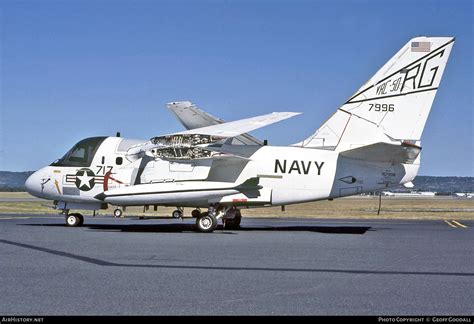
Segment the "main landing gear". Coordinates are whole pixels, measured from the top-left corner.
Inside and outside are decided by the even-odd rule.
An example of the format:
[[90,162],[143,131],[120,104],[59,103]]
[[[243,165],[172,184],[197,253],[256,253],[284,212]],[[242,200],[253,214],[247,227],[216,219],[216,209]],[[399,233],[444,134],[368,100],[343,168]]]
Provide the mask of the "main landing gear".
[[229,230],[236,230],[240,228],[241,218],[242,220],[241,212],[235,206],[229,207],[225,207],[217,209],[213,206],[210,206],[207,212],[201,213],[197,210],[194,210],[192,214],[196,219],[196,228],[199,232],[208,233],[213,232],[217,227],[219,219],[222,219],[224,225],[224,229]]
[[[239,230],[242,217],[239,209],[234,206],[228,207],[221,207],[209,206],[208,211],[201,213],[199,209],[192,210],[192,216],[196,218],[196,228],[198,232],[208,233],[212,232],[217,228],[219,219],[222,219],[224,230]],[[69,210],[63,210],[63,214],[65,215],[65,222],[68,227],[77,227],[83,225],[84,221],[84,217],[79,213],[69,213]],[[183,214],[182,209],[178,209],[173,212],[172,216],[175,218],[182,218]],[[117,208],[114,211],[114,217],[121,217],[123,212],[122,209]]]
[[213,232],[217,227],[217,219],[215,213],[204,212],[199,215],[196,220],[196,225],[197,229],[199,232],[208,233]]
[[[229,230],[236,230],[240,229],[240,226],[242,218],[240,210],[234,208],[234,212],[230,212],[226,213],[227,219],[225,216],[223,219],[224,225],[224,229]],[[228,215],[228,214],[232,214],[233,215]]]
[[172,213],[172,217],[176,219],[181,219],[183,216],[183,209],[181,208],[179,208],[175,210]]

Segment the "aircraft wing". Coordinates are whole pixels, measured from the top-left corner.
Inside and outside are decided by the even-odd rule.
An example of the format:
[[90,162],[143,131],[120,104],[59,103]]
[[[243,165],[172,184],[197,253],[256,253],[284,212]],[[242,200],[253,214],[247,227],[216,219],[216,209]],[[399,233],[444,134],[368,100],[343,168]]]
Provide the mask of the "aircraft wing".
[[224,152],[210,146],[233,138],[240,135],[289,118],[301,114],[293,112],[274,112],[269,114],[259,116],[215,125],[198,128],[176,133],[153,137],[147,142],[138,144],[129,148],[127,152],[127,157],[130,161],[134,161],[146,155],[156,158],[175,160],[187,160],[211,158],[217,155],[238,158],[245,158],[228,152]]
[[[173,102],[166,105],[168,109],[172,111],[177,118],[187,130],[205,127],[215,125],[222,124],[226,122],[219,118],[215,117],[199,108],[194,104],[188,101],[183,101],[181,102]],[[248,134],[242,134],[237,136],[232,139],[232,144],[249,145],[263,145],[263,141],[260,140]]]
[[235,137],[240,135],[272,124],[292,117],[300,114],[301,113],[289,112],[275,112],[268,114],[244,119],[205,127],[198,128],[176,133],[170,134],[167,136],[176,135],[193,135],[195,134],[212,136],[224,138],[228,138]]

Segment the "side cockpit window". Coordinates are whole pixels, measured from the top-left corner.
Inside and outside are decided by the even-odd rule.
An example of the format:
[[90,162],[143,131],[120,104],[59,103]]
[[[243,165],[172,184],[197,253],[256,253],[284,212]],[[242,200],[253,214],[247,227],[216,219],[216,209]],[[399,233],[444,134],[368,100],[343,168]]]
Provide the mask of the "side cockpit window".
[[52,163],[51,166],[60,166],[83,167],[89,167],[97,150],[100,145],[107,137],[92,137],[80,141],[60,159]]
[[87,156],[86,152],[87,148],[85,147],[75,147],[73,151],[71,153],[68,158],[68,160],[74,162],[78,162],[82,163],[87,161]]

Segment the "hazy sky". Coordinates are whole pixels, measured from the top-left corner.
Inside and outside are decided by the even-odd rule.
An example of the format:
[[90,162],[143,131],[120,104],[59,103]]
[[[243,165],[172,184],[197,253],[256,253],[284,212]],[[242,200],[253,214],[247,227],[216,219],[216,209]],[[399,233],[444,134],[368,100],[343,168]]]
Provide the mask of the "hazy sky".
[[118,130],[126,137],[149,139],[153,136],[181,130],[181,126],[165,108],[167,101],[189,100],[214,115],[230,121],[275,111],[298,111],[304,114],[252,133],[274,145],[288,145],[298,142],[311,134],[403,45],[413,36],[456,36],[456,41],[422,138],[422,175],[474,176],[473,146],[473,1],[424,1],[173,1],[0,1],[0,83],[0,170],[21,171],[38,169],[61,156],[81,138],[98,135],[114,135]]

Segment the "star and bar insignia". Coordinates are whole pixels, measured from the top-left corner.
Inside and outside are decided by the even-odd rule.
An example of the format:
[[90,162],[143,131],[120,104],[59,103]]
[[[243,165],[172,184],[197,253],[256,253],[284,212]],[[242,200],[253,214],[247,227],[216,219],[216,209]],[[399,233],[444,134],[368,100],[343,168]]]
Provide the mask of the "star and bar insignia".
[[88,191],[92,189],[94,187],[95,183],[95,178],[94,180],[95,175],[93,171],[87,168],[83,168],[83,169],[78,170],[76,174],[75,184],[77,188],[78,188],[82,191]]

